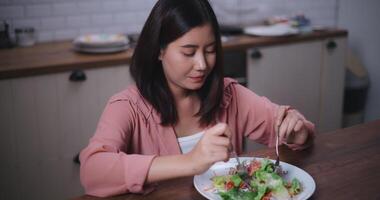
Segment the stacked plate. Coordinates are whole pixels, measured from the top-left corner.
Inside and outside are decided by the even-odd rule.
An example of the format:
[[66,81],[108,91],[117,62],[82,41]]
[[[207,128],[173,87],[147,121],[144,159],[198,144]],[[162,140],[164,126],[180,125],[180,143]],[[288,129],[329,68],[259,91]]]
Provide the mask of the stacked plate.
[[90,53],[111,53],[123,51],[127,49],[128,49],[129,40],[128,39],[125,35],[121,34],[86,34],[88,35],[84,35],[77,38],[73,41],[74,49],[79,52]]
[[291,26],[292,25],[284,24],[274,24],[276,25],[264,26],[256,26],[248,27],[244,28],[244,33],[246,34],[258,36],[262,36],[273,37],[282,36],[295,35],[299,33],[299,31],[298,29]]

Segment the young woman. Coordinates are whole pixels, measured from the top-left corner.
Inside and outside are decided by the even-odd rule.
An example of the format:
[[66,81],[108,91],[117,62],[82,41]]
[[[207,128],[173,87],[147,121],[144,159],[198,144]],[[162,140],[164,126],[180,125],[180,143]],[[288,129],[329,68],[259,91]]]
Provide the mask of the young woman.
[[314,125],[306,120],[299,112],[286,106],[278,106],[264,97],[260,97],[231,79],[223,78],[222,65],[222,52],[219,28],[215,14],[207,0],[159,0],[154,7],[143,28],[133,56],[130,71],[136,84],[111,97],[101,117],[95,134],[91,139],[89,145],[80,153],[81,169],[81,181],[87,194],[105,197],[129,192],[136,193],[147,191],[145,185],[162,180],[199,174],[205,171],[215,162],[228,160],[231,148],[241,154],[243,138],[248,138],[269,146],[274,146],[275,138],[275,129],[279,130],[281,141],[293,149],[302,149],[313,137]]

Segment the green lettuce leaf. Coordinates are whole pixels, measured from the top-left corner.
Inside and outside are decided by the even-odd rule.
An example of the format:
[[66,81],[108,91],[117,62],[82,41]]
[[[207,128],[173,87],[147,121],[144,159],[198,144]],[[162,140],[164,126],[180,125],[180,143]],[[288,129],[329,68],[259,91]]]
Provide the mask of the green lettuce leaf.
[[230,180],[232,181],[235,187],[239,187],[242,181],[242,180],[239,175],[235,174],[236,175],[231,176]]
[[219,190],[224,190],[225,186],[226,180],[228,177],[229,176],[216,176],[212,178],[212,181],[215,188]]
[[302,189],[301,186],[301,185],[298,179],[294,178],[292,181],[291,186],[289,190],[289,193],[292,195],[296,195],[300,193]]
[[234,188],[226,192],[219,192],[219,194],[222,198],[224,200],[254,200],[256,198],[257,194],[256,192],[250,192],[240,191],[236,188]]

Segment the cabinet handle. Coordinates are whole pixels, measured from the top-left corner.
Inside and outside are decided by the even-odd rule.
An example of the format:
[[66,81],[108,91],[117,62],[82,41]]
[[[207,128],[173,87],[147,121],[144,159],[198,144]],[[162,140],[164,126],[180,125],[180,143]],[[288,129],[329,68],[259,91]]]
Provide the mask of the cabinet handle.
[[337,45],[335,41],[329,41],[326,46],[327,46],[327,49],[330,50],[334,50],[337,46]]
[[261,59],[262,58],[262,54],[258,49],[254,49],[252,53],[251,54],[251,58],[254,59]]
[[79,70],[73,70],[69,78],[70,81],[75,82],[82,82],[86,80],[87,78],[85,73],[83,72],[85,71]]

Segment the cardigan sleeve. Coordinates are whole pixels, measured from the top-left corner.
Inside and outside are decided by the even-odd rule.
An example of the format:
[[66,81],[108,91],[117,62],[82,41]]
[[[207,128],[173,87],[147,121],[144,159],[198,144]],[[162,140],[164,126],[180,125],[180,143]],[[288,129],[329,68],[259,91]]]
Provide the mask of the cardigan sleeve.
[[143,192],[143,186],[147,176],[150,166],[155,155],[147,155],[129,154],[125,153],[132,134],[136,118],[136,111],[131,101],[125,100],[110,99],[99,121],[97,129],[94,135],[85,149],[81,151],[80,156],[81,167],[80,168],[80,176],[81,182],[85,189],[86,194],[101,197],[111,196],[130,192],[135,193],[139,193]]
[[[277,115],[277,110],[279,109],[279,105],[275,104],[265,97],[259,96],[250,90],[238,84],[234,84],[234,93],[235,99],[233,103],[237,109],[236,111],[238,119],[237,122],[239,127],[243,127],[244,136],[259,143],[264,144],[270,147],[275,147],[275,123]],[[314,137],[314,125],[308,121],[302,116],[303,118],[310,137]],[[287,145],[293,149],[299,149],[303,148],[303,145]],[[287,110],[291,110],[290,106],[287,106]]]

